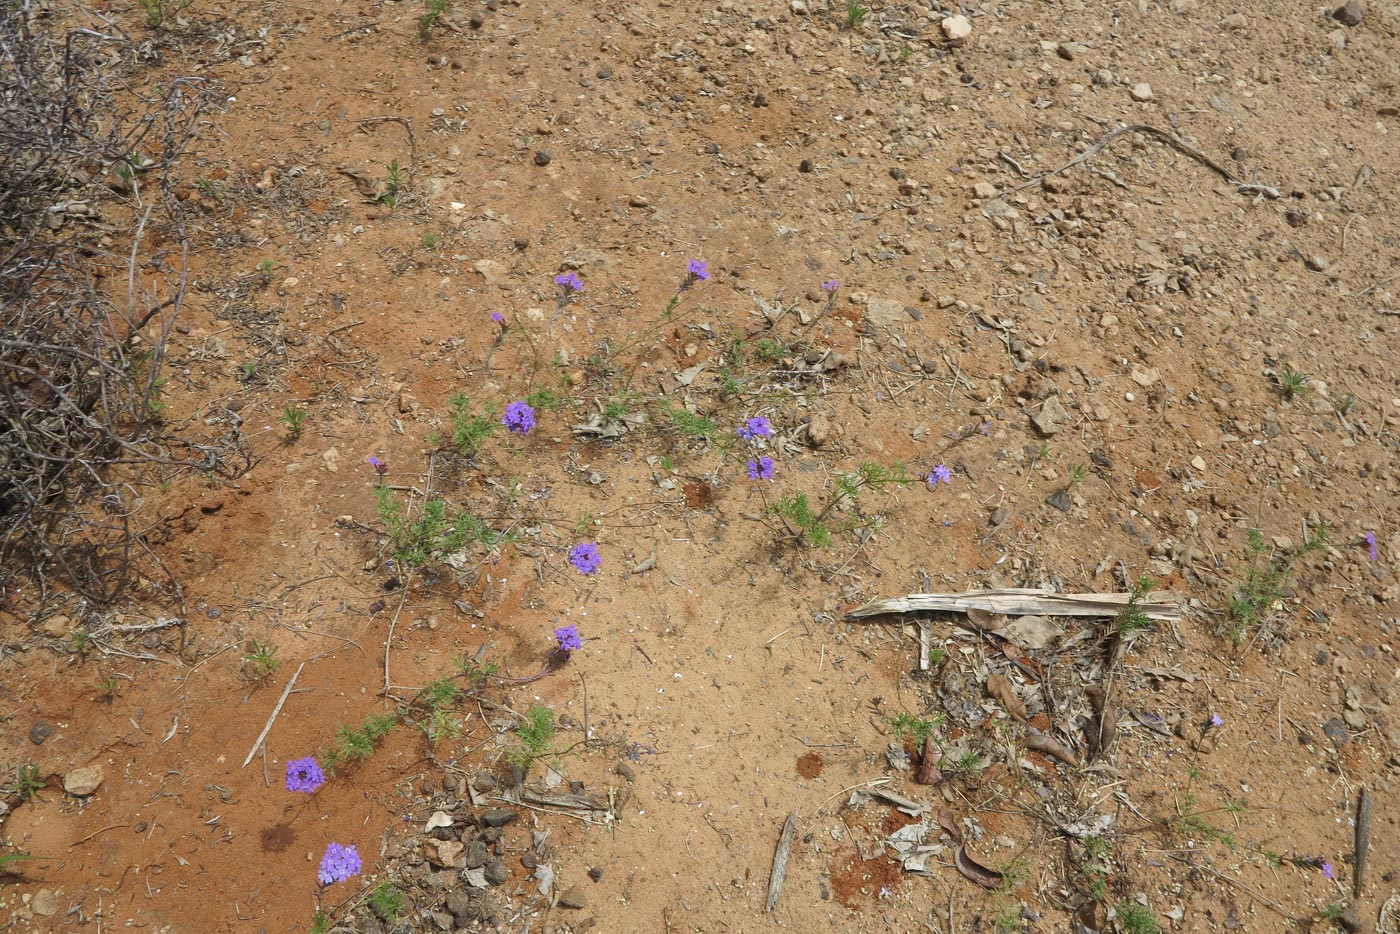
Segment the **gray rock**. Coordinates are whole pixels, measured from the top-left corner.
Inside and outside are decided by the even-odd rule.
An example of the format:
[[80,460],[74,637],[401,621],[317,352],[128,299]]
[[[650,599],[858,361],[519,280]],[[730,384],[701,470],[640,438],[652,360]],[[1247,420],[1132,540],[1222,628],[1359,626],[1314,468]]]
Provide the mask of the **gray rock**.
[[1358,26],[1364,20],[1364,10],[1360,0],[1349,0],[1344,5],[1334,10],[1331,15],[1337,21],[1348,27]]
[[465,853],[465,868],[474,869],[484,866],[490,857],[490,851],[484,840],[476,839],[470,843]]
[[43,720],[36,720],[29,730],[29,740],[36,745],[42,745],[55,731],[55,727],[50,722]]
[[871,298],[866,307],[866,318],[873,325],[879,327],[891,327],[907,321],[908,317],[901,302],[888,299]]
[[1068,513],[1072,508],[1073,504],[1071,496],[1066,488],[1054,492],[1046,499],[1046,503],[1062,512]]
[[34,895],[30,906],[35,914],[47,917],[56,914],[58,910],[58,891],[47,888],[42,888]]
[[473,922],[481,920],[484,914],[481,909],[481,901],[479,896],[475,897],[463,891],[454,891],[448,894],[445,906],[458,926],[463,927],[467,926]]
[[558,903],[561,907],[571,909],[580,910],[586,907],[587,903],[587,898],[582,889],[578,886],[572,886],[560,895]]
[[484,868],[484,873],[487,883],[494,885],[499,885],[503,884],[509,880],[510,874],[501,860],[494,859],[487,862]]
[[1052,395],[1047,398],[1037,413],[1031,417],[1032,423],[1041,434],[1048,437],[1057,433],[1063,427],[1063,423],[1070,420],[1070,416],[1059,401],[1057,396]]
[[541,167],[548,165],[552,160],[552,153],[547,150],[537,150],[534,155],[534,164]]
[[1340,750],[1350,743],[1351,738],[1345,723],[1341,720],[1335,718],[1326,722],[1322,728],[1324,733],[1332,742],[1335,748]]
[[503,827],[518,819],[518,813],[505,809],[488,809],[480,815],[480,823],[487,827]]

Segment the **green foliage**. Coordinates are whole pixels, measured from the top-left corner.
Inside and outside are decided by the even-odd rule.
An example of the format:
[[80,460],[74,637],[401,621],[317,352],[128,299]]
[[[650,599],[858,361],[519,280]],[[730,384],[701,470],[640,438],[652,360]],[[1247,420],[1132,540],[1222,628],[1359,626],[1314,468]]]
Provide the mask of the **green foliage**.
[[939,769],[945,773],[953,775],[969,775],[981,768],[983,759],[981,755],[972,750],[965,750],[953,755],[948,755],[945,750],[944,756],[939,763]]
[[411,520],[406,517],[403,506],[388,485],[378,484],[373,489],[377,516],[389,539],[389,551],[405,567],[421,567],[442,556],[456,554],[476,543],[493,550],[511,537],[495,531],[488,524],[463,509],[449,517],[447,503],[439,497],[425,501],[420,516]]
[[71,632],[69,639],[69,647],[70,651],[79,656],[84,658],[91,652],[94,647],[94,643],[90,634],[83,630],[76,629]]
[[243,661],[244,667],[250,670],[255,680],[264,680],[274,674],[281,664],[281,660],[276,657],[278,651],[276,646],[260,643],[256,640],[250,640]]
[[1307,375],[1303,372],[1294,370],[1286,364],[1277,376],[1278,387],[1284,398],[1290,400],[1307,393]]
[[846,5],[846,22],[848,27],[854,29],[860,27],[865,21],[869,14],[870,10],[859,2],[859,0],[847,0]]
[[282,416],[277,420],[286,426],[288,441],[295,441],[299,439],[304,429],[307,419],[307,413],[293,404],[289,404],[284,408]]
[[1244,579],[1237,584],[1231,594],[1228,611],[1231,638],[1237,643],[1242,642],[1244,634],[1250,627],[1256,626],[1283,599],[1286,585],[1293,575],[1293,561],[1326,550],[1330,534],[1325,524],[1320,524],[1313,532],[1305,535],[1301,544],[1290,553],[1274,555],[1258,529],[1251,529],[1246,533],[1247,547],[1252,563],[1245,573]]
[[756,348],[756,355],[758,360],[762,362],[774,362],[780,360],[783,354],[784,350],[782,346],[773,340],[764,338],[759,341]]
[[424,248],[428,250],[435,250],[441,243],[441,237],[437,234],[429,232],[422,235],[421,241]]
[[196,186],[204,197],[215,201],[220,200],[224,195],[224,191],[222,187],[213,180],[206,177],[201,177],[196,180]]
[[536,704],[527,711],[522,722],[515,728],[521,744],[507,754],[509,762],[526,770],[535,759],[551,754],[554,750],[554,740],[556,733],[556,725],[554,713],[550,708]]
[[16,775],[14,784],[3,789],[8,793],[17,794],[22,801],[27,801],[45,787],[46,783],[40,772],[40,768],[36,763],[30,762],[16,767]]
[[1082,465],[1076,464],[1071,467],[1068,479],[1067,488],[1071,488],[1079,484],[1084,480],[1088,473],[1087,469]]
[[406,170],[401,167],[397,160],[393,160],[386,167],[386,176],[383,193],[379,196],[379,201],[392,207],[397,203],[407,183]]
[[406,907],[404,894],[395,888],[386,880],[381,880],[366,898],[372,912],[383,922],[391,925],[401,917]]
[[814,512],[805,493],[798,492],[784,495],[767,508],[772,513],[788,521],[809,544],[823,548],[831,542],[831,530]]
[[309,930],[309,934],[328,934],[331,928],[331,918],[329,914],[322,910],[317,910],[313,916],[312,922]]
[[468,397],[460,391],[449,398],[449,420],[452,426],[452,444],[463,457],[474,457],[481,445],[496,429],[498,424],[494,407],[484,406],[482,415],[476,416],[470,415],[470,403]]
[[101,695],[100,700],[111,702],[119,695],[121,680],[115,675],[109,674],[100,679],[97,685]]
[[947,651],[941,646],[931,646],[928,653],[928,662],[931,667],[938,667],[947,659],[948,655]]
[[551,411],[556,411],[564,405],[565,400],[562,396],[550,389],[541,389],[528,394],[525,398],[525,402],[533,408]]
[[695,438],[706,438],[712,435],[716,428],[715,422],[711,419],[689,411],[683,408],[663,405],[663,411],[670,419],[674,427],[683,434]]
[[53,858],[42,856],[19,852],[0,855],[0,873],[3,873],[9,864],[25,860],[49,860]]
[[453,7],[454,0],[426,0],[424,13],[419,20],[419,31],[422,38],[426,39],[433,25],[446,13]]
[[145,15],[148,26],[154,29],[161,29],[169,19],[177,16],[193,4],[194,0],[137,0],[137,4]]
[[454,663],[472,685],[477,686],[485,684],[491,678],[497,676],[500,670],[499,664],[495,660],[487,659],[480,662],[465,656]]
[[318,754],[317,758],[328,776],[333,777],[342,765],[362,763],[371,756],[377,746],[396,724],[396,714],[368,714],[359,726],[343,725],[337,727],[332,746]]
[[1147,907],[1133,903],[1121,903],[1116,908],[1118,925],[1124,934],[1158,934],[1159,929],[1155,916]]
[[900,713],[887,721],[890,728],[904,741],[918,747],[933,733],[943,720],[942,715],[937,715],[931,718],[920,717],[905,713]]
[[1149,577],[1143,576],[1134,584],[1128,601],[1115,618],[1115,628],[1120,635],[1127,635],[1136,631],[1154,628],[1153,622],[1141,609],[1141,602],[1155,589],[1155,582]]

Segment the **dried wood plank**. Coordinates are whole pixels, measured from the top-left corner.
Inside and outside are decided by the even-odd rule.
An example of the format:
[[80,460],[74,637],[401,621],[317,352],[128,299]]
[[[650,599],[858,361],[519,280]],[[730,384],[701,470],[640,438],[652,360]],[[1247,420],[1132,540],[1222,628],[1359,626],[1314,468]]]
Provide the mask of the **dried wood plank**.
[[[873,601],[846,613],[845,620],[858,620],[881,615],[926,612],[967,613],[970,609],[1015,616],[1029,615],[1091,617],[1114,617],[1127,605],[1132,595],[1128,593],[1060,593],[1030,588],[1013,588],[955,593],[917,593]],[[1136,607],[1151,620],[1174,621],[1181,619],[1182,611],[1177,603],[1160,598],[1139,602]]]
[[1364,882],[1364,876],[1369,852],[1372,815],[1372,803],[1368,788],[1364,786],[1360,790],[1358,800],[1354,842],[1353,899],[1360,899]]
[[776,850],[772,867],[765,910],[770,913],[774,910],[781,896],[786,877],[787,867],[798,812],[794,809],[789,815],[784,825]]

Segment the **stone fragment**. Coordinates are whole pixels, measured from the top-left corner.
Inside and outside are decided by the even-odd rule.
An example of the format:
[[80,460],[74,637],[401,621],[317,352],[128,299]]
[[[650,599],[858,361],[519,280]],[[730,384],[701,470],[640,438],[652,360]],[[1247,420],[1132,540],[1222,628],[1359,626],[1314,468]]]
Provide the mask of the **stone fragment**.
[[1147,102],[1152,100],[1154,95],[1152,87],[1149,83],[1141,82],[1133,86],[1130,90],[1130,95],[1133,100],[1139,102]]
[[42,745],[55,731],[55,727],[50,722],[41,719],[34,722],[29,731],[29,740],[36,745]]
[[1348,27],[1355,27],[1363,21],[1364,15],[1364,10],[1360,0],[1348,0],[1348,2],[1334,10],[1331,15],[1337,21]]
[[969,19],[961,14],[944,18],[940,25],[945,36],[951,41],[962,41],[972,34],[972,29]]
[[578,886],[572,886],[560,895],[558,903],[561,907],[578,910],[585,908],[587,904],[587,898],[582,889]]
[[873,298],[866,305],[866,317],[872,326],[887,328],[895,326],[908,320],[903,303],[889,299]]
[[75,796],[84,797],[92,794],[100,785],[103,779],[103,772],[98,767],[84,767],[70,771],[64,776],[63,785],[66,792]]
[[519,815],[513,811],[505,809],[488,809],[480,815],[480,821],[483,826],[490,827],[503,827],[517,819]]
[[1039,432],[1048,437],[1057,433],[1070,418],[1069,414],[1059,401],[1057,396],[1052,395],[1047,398],[1037,413],[1031,417],[1032,423]]

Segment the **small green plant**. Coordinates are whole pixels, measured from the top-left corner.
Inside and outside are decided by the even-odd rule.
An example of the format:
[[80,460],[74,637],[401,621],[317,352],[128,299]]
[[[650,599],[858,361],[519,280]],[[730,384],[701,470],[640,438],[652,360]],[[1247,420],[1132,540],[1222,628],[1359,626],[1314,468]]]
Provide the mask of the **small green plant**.
[[3,790],[9,793],[17,794],[22,801],[27,801],[33,797],[46,786],[46,782],[41,775],[39,766],[32,762],[17,766],[15,783]]
[[931,718],[920,717],[905,713],[900,713],[887,721],[889,726],[901,740],[920,748],[926,739],[935,731],[943,719],[941,715],[937,715]]
[[194,0],[137,0],[137,4],[145,15],[148,26],[154,29],[161,29],[169,19],[177,16],[193,4]]
[[1318,910],[1317,915],[1318,920],[1334,923],[1340,923],[1345,911],[1345,906],[1339,902],[1333,902]]
[[470,402],[465,393],[457,392],[448,399],[449,413],[448,417],[452,427],[452,444],[463,457],[474,457],[483,442],[493,434],[498,423],[495,417],[495,408],[489,405],[483,407],[483,415],[471,415],[470,410]]
[[356,764],[367,760],[396,723],[396,717],[393,713],[368,715],[358,726],[340,725],[335,732],[334,743],[330,748],[321,752],[317,757],[327,775],[333,777],[339,768],[348,764]]
[[787,521],[806,542],[817,547],[824,547],[831,542],[831,529],[817,515],[812,509],[805,493],[798,492],[781,496],[768,510],[772,513]]
[[664,413],[670,418],[673,425],[682,434],[695,438],[706,438],[712,435],[716,428],[716,423],[711,419],[679,407],[663,406]]
[[69,642],[69,648],[72,653],[84,658],[94,649],[94,642],[90,634],[80,629],[75,629],[70,633]]
[[419,20],[419,29],[420,35],[423,39],[427,38],[432,27],[440,18],[452,8],[454,0],[426,0],[424,13]]
[[931,646],[927,657],[930,668],[936,668],[942,665],[948,656],[947,650],[940,646]]
[[525,398],[526,403],[534,408],[550,411],[556,411],[563,406],[565,399],[551,389],[541,389],[528,394]]
[[196,180],[196,186],[204,197],[216,201],[222,199],[224,192],[223,188],[213,180],[206,177],[201,177]]
[[1334,405],[1338,414],[1344,417],[1350,413],[1355,404],[1356,400],[1354,396],[1349,394]]
[[1088,476],[1088,470],[1082,465],[1076,464],[1071,467],[1066,488],[1069,489],[1078,485]]
[[780,360],[783,355],[783,347],[775,341],[766,338],[760,340],[756,347],[756,356],[759,361],[768,363]]
[[431,745],[435,745],[440,739],[459,736],[461,732],[461,720],[452,712],[451,707],[460,693],[450,677],[442,677],[431,682],[419,692],[418,700],[428,707],[429,717],[423,728]]
[[913,48],[906,43],[901,43],[901,44],[898,54],[898,59],[899,63],[903,64],[908,62],[912,56],[913,52]]
[[406,171],[399,164],[397,160],[393,160],[386,167],[386,176],[383,193],[379,196],[379,201],[392,207],[397,203],[407,183]]
[[0,874],[5,874],[7,866],[13,863],[26,860],[48,860],[52,857],[41,856],[20,852],[16,852],[0,855]]
[[945,754],[939,765],[940,770],[950,775],[969,775],[981,768],[983,760],[982,755],[970,750],[966,750],[952,755]]
[[1114,625],[1119,635],[1125,636],[1133,632],[1154,628],[1154,623],[1141,608],[1141,602],[1155,589],[1155,582],[1149,577],[1143,576],[1134,583],[1128,601],[1115,617]]
[[507,753],[508,761],[525,771],[535,759],[551,754],[554,750],[554,740],[556,732],[556,725],[554,713],[550,708],[536,704],[528,710],[516,730],[521,745]]
[[270,279],[271,275],[275,268],[275,264],[273,260],[269,258],[265,258],[258,264],[257,271],[266,279]]
[[98,700],[110,702],[114,700],[119,695],[121,682],[119,678],[114,674],[110,674],[103,677],[99,680],[97,685],[101,695]]
[[239,378],[242,383],[252,383],[257,381],[260,375],[260,368],[258,362],[254,361],[248,361],[241,366]]
[[277,671],[281,664],[281,660],[277,658],[277,650],[276,646],[260,643],[256,640],[249,640],[243,660],[244,667],[250,671],[255,680],[265,680]]
[[307,419],[307,413],[293,404],[289,404],[284,408],[282,416],[277,420],[286,427],[288,441],[295,441],[299,439],[304,429]]
[[1124,934],[1158,934],[1159,929],[1155,916],[1147,907],[1133,903],[1121,903],[1116,908],[1118,925]]
[[323,910],[317,910],[313,916],[312,923],[308,930],[310,934],[329,934],[332,919],[328,913]]
[[421,567],[442,556],[457,554],[473,544],[479,544],[491,551],[511,537],[497,532],[480,519],[463,510],[449,517],[447,503],[438,497],[424,502],[421,514],[415,519],[408,519],[401,504],[390,487],[379,483],[372,491],[376,501],[376,513],[389,538],[389,549],[395,558],[406,567]]
[[1237,584],[1231,594],[1228,614],[1230,622],[1229,635],[1238,644],[1249,627],[1258,625],[1267,614],[1282,601],[1287,583],[1292,576],[1294,560],[1325,550],[1329,540],[1329,533],[1325,524],[1320,524],[1317,528],[1304,536],[1301,544],[1290,553],[1275,555],[1265,542],[1261,530],[1253,529],[1246,531],[1247,549],[1251,562],[1242,581]]
[[438,234],[432,233],[426,233],[422,235],[421,241],[424,248],[428,250],[436,250],[441,243],[441,238]]
[[846,22],[848,27],[854,29],[859,28],[865,21],[869,14],[870,10],[859,2],[859,0],[847,0],[846,5]]
[[499,665],[496,661],[489,659],[478,661],[464,656],[454,664],[474,687],[484,685],[489,679],[498,675],[500,670]]
[[367,901],[372,912],[384,923],[391,925],[401,917],[405,909],[405,895],[386,880],[381,880],[369,894]]
[[1307,375],[1303,372],[1293,370],[1289,365],[1285,365],[1277,376],[1278,386],[1285,399],[1291,400],[1307,392]]

